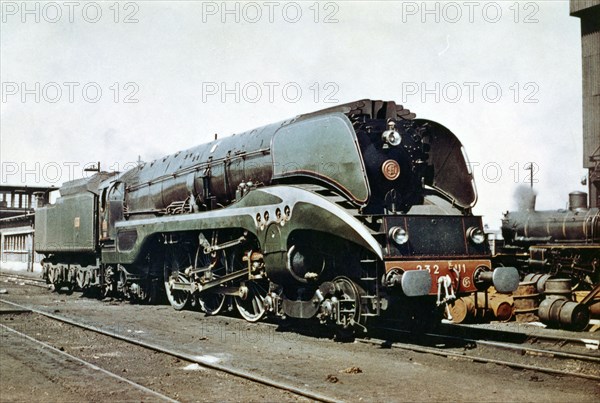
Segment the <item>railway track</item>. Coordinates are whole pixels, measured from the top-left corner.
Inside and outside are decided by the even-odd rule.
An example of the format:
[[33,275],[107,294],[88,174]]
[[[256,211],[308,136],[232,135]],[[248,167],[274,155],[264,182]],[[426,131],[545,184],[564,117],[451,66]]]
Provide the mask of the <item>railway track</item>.
[[[422,353],[432,354],[453,359],[467,360],[475,362],[497,364],[512,368],[564,376],[572,376],[591,380],[600,381],[600,375],[597,370],[600,359],[598,348],[599,341],[595,339],[578,338],[509,332],[447,324],[440,327],[443,331],[439,333],[418,333],[393,327],[388,322],[386,326],[376,327],[367,338],[357,338],[358,342],[389,348],[395,348]],[[295,393],[315,400],[326,401],[334,401],[328,397],[304,393],[306,391],[260,378],[248,373],[231,368],[204,362],[186,354],[181,353],[102,330],[45,312],[15,304],[15,309],[27,309],[45,316],[127,341],[156,351],[160,351],[201,365]],[[25,276],[6,275],[2,276],[12,277],[17,280],[31,279]],[[297,329],[292,325],[289,330],[306,333],[307,328]],[[242,319],[229,317],[228,320],[246,322]],[[263,322],[267,326],[278,326],[274,323]],[[575,349],[565,349],[569,345],[578,347]],[[591,348],[593,352],[584,352]]]
[[[78,321],[9,301],[0,298],[0,302],[11,306],[13,309],[5,311],[9,313],[23,313],[27,312],[45,317],[55,321],[82,329],[133,345],[163,354],[221,372],[262,385],[285,391],[298,396],[321,402],[337,402],[340,400],[327,396],[261,376],[229,366],[217,363],[211,362],[207,359],[195,356],[150,342],[140,340],[118,333],[101,329],[97,327],[85,324]],[[5,325],[0,325],[10,331],[21,333]],[[41,342],[29,336],[23,335],[35,342]],[[172,398],[166,398],[170,401],[174,401]],[[54,347],[47,345],[50,348],[56,349]],[[0,314],[4,313],[0,310]]]
[[[597,370],[600,358],[597,354],[588,354],[565,352],[547,348],[540,348],[514,343],[493,341],[452,336],[434,333],[418,333],[390,328],[377,328],[377,333],[387,332],[387,337],[383,338],[372,337],[356,339],[360,342],[386,348],[396,348],[404,350],[437,355],[453,359],[466,360],[474,362],[496,364],[516,369],[526,370],[563,376],[570,376],[599,381],[600,377]],[[396,340],[399,338],[407,338],[414,341],[410,342],[401,342]],[[415,344],[414,338],[419,338],[419,343]],[[565,368],[577,368],[577,371]],[[543,360],[543,364],[537,362]],[[496,358],[501,355],[502,359]]]
[[[98,371],[112,378],[116,381],[125,383],[154,398],[167,402],[176,403],[178,401],[167,396],[155,390],[153,390],[144,386],[98,366],[90,362],[75,356],[64,351],[40,340],[3,324],[0,324],[0,330],[12,333],[38,346],[51,351],[56,354],[62,356],[67,360],[78,363],[90,368],[95,371]],[[2,311],[2,314],[15,314],[16,311]],[[27,310],[23,310],[18,313],[32,312]]]
[[36,277],[24,275],[9,273],[4,272],[0,272],[0,277],[6,279],[4,280],[20,283],[48,289],[50,286],[45,280],[40,277]]

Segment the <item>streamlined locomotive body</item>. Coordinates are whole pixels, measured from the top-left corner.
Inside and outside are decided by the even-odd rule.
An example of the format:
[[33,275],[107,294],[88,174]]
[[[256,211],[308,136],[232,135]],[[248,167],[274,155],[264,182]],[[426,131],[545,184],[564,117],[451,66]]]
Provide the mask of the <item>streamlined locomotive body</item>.
[[494,284],[500,291],[511,291],[519,284],[516,268],[493,268],[480,217],[471,214],[477,193],[460,141],[448,129],[432,121],[416,119],[414,114],[393,102],[362,100],[293,118],[172,154],[119,174],[99,173],[92,177],[64,184],[58,202],[37,211],[36,218],[36,249],[46,254],[43,265],[49,281],[60,286],[99,287],[105,293],[120,293],[134,299],[152,301],[163,291],[176,310],[195,303],[209,315],[235,306],[244,319],[256,322],[268,312],[296,318],[315,318],[344,327],[364,326],[368,318],[385,314],[422,319],[456,297]]

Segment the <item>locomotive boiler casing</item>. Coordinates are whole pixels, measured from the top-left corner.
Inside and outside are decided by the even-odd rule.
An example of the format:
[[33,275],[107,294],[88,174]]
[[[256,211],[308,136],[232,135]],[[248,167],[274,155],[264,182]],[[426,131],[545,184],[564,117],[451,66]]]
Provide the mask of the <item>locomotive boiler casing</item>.
[[[342,113],[302,118],[270,125],[232,136],[179,152],[140,166],[128,172],[119,179],[126,185],[125,201],[130,215],[154,214],[168,207],[171,203],[185,200],[191,196],[201,210],[218,206],[228,206],[236,197],[239,184],[251,183],[266,186],[279,182],[291,181],[299,177],[310,178],[335,187],[358,203],[367,203],[369,196],[369,189],[360,152],[351,123]],[[320,137],[327,132],[328,139]],[[335,160],[330,158],[335,152]],[[331,149],[333,143],[337,148]]]
[[580,192],[569,193],[569,208],[564,210],[535,211],[535,197],[531,197],[521,210],[505,213],[501,227],[505,245],[496,257],[498,262],[515,265],[523,273],[546,273],[557,276],[569,277],[577,284],[582,284],[583,287],[592,286],[600,280],[600,208],[587,208],[587,194]]
[[508,243],[527,244],[538,242],[600,242],[600,213],[598,208],[584,209],[547,211],[518,211],[506,213],[502,223],[503,236]]

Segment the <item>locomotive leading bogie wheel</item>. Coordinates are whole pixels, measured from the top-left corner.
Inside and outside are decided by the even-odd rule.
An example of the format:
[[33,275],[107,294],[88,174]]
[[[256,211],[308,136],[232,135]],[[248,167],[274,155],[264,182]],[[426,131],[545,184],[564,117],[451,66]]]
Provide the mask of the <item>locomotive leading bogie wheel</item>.
[[337,302],[336,323],[346,329],[356,324],[362,324],[361,315],[362,311],[361,296],[361,291],[353,281],[346,277],[338,277],[333,280],[335,289],[334,294],[338,301]]
[[256,322],[263,318],[266,312],[266,306],[265,301],[268,294],[269,285],[267,281],[263,280],[248,280],[243,283],[241,287],[245,287],[245,292],[243,296],[235,296],[235,303],[240,314],[244,319],[250,322]]

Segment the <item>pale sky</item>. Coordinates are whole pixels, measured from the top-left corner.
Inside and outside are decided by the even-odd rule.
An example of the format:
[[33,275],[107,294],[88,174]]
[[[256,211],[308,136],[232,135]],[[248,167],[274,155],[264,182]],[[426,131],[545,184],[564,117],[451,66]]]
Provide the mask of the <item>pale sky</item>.
[[462,142],[472,163],[480,200],[474,210],[493,228],[499,227],[501,212],[515,207],[513,192],[526,179],[528,162],[535,161],[539,209],[564,208],[569,191],[587,189],[579,183],[585,171],[582,167],[581,54],[579,19],[569,16],[568,1],[508,2],[335,1],[279,2],[215,2],[189,1],[83,2],[23,2],[1,1],[0,78],[2,85],[0,144],[1,179],[3,184],[54,185],[81,176],[84,165],[100,160],[103,169],[122,169],[139,158],[146,161],[211,140],[215,133],[224,136],[334,105],[364,98],[395,100],[421,117],[437,121],[452,130]]

